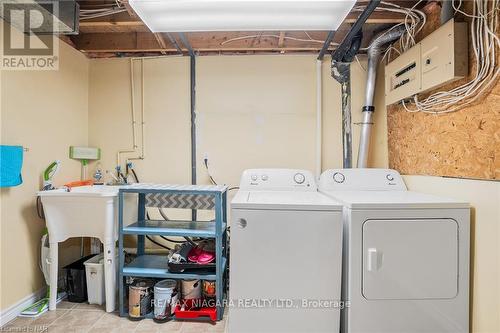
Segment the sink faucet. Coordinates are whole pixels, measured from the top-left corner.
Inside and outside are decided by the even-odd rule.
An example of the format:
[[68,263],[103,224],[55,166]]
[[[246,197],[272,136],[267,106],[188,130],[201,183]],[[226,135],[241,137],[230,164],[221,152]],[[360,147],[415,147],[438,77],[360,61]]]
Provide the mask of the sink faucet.
[[112,181],[107,184],[110,185],[124,185],[127,183],[120,177],[119,179],[118,177],[113,174],[115,173],[113,173],[108,170],[106,170],[106,174],[111,176],[113,179]]

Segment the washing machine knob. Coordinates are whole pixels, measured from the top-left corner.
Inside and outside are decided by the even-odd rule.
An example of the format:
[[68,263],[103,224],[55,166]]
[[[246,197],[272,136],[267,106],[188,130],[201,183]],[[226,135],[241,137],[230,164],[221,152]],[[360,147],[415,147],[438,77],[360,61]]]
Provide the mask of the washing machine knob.
[[256,181],[258,178],[259,177],[255,174],[253,174],[252,173],[251,178],[252,181]]
[[299,184],[303,184],[305,182],[305,178],[304,174],[300,173],[297,173],[294,175],[294,179],[295,183]]
[[264,175],[261,176],[262,181],[267,181],[268,180],[268,176],[264,174]]
[[386,175],[387,180],[392,181],[394,181],[394,179],[393,175],[389,174]]
[[333,178],[336,183],[343,183],[345,181],[345,177],[344,174],[340,173],[341,172],[337,172],[333,174]]

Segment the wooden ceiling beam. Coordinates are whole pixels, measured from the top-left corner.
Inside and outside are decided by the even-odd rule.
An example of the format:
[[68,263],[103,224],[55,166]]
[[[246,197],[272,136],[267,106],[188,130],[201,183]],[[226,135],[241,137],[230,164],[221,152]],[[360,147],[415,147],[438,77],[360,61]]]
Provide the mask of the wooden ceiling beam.
[[[86,20],[80,22],[80,33],[101,33],[124,32],[145,32],[149,31],[148,27],[140,20],[132,20],[130,19],[120,20],[116,17],[111,17],[110,20],[103,21],[102,19],[98,20]],[[367,21],[367,24],[395,24],[404,22],[404,16],[397,13],[392,13],[374,12]],[[344,24],[351,24],[355,22],[358,14],[354,13],[349,15],[343,23]]]
[[282,48],[284,47],[285,37],[285,32],[283,31],[281,31],[279,35],[278,45],[281,49]]
[[132,18],[136,18],[137,16],[135,12],[131,6],[130,5],[128,1],[129,0],[121,0],[121,2],[125,7],[127,11],[127,12]]
[[[279,32],[239,32],[209,33],[185,33],[186,37],[193,49],[197,52],[230,52],[253,51],[319,51],[322,47],[328,33],[327,31],[314,31],[307,34],[303,32],[287,32],[285,36]],[[76,48],[85,52],[156,52],[179,53],[179,49],[170,39],[164,38],[163,34],[155,34],[148,32],[130,32],[128,33],[106,34],[99,33],[83,34],[73,37]],[[335,40],[342,39],[348,31],[347,26],[338,31],[335,36]],[[371,30],[366,30],[367,36],[371,35]],[[186,48],[182,46],[182,51],[187,52]]]
[[[155,38],[157,41],[159,46],[163,49],[167,49],[167,44],[163,37],[161,33],[154,33]],[[161,51],[162,54],[166,54],[166,51]]]
[[[173,34],[161,33],[152,33],[130,6],[127,0],[120,0],[127,10],[112,16],[80,21],[80,35],[70,37],[77,48],[89,54],[114,54],[118,53],[143,54],[176,54],[188,52],[186,47],[178,45]],[[328,31],[310,31],[306,33],[302,31],[252,31],[241,31],[239,32],[217,32],[185,33],[186,37],[193,49],[197,52],[201,53],[220,52],[237,53],[246,52],[316,52],[320,50],[324,41],[328,36]],[[390,25],[404,22],[404,15],[396,13],[379,11],[372,13],[365,24],[363,46],[365,46],[376,29],[386,28]],[[339,43],[356,20],[360,12],[352,12],[346,18],[335,34],[333,42]],[[79,3],[86,8],[95,8],[105,5],[113,5],[115,0],[83,0]],[[384,0],[406,7],[412,6],[417,2],[414,0]],[[357,6],[363,6],[367,4],[368,0],[357,1]]]

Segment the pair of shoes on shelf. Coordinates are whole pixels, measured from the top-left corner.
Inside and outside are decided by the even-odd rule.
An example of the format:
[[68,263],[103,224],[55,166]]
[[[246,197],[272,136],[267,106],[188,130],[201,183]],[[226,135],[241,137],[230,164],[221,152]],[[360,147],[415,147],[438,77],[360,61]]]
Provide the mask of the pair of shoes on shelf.
[[213,241],[205,241],[201,242],[189,252],[188,256],[188,260],[200,264],[207,264],[213,262],[215,259],[215,245]]

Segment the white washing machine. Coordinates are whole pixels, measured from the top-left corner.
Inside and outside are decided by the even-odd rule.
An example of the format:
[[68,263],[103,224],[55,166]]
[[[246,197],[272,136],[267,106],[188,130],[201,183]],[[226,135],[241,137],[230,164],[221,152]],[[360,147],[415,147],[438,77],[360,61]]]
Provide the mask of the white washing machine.
[[241,179],[240,188],[231,203],[231,218],[229,312],[227,331],[231,333],[250,332],[254,333],[275,332],[339,332],[342,253],[342,205],[317,192],[317,185],[311,172],[300,170],[278,169],[253,169],[244,171]]
[[408,191],[398,171],[383,169],[344,169],[327,171],[322,174],[319,184],[319,191],[344,203],[344,247],[342,300],[349,303],[342,312],[341,331],[347,333],[431,333],[469,333],[469,261],[470,213],[468,204],[444,198]]

